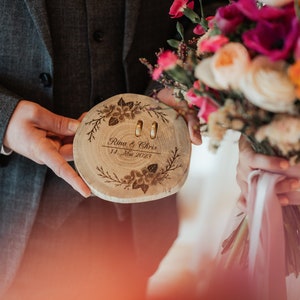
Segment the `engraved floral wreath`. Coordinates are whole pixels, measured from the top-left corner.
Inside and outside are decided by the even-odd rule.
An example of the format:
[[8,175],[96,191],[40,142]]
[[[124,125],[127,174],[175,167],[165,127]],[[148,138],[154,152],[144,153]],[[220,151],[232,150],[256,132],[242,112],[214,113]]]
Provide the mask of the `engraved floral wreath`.
[[168,123],[169,121],[165,112],[163,112],[163,108],[159,106],[153,107],[149,104],[142,105],[141,101],[132,102],[134,101],[125,102],[122,96],[116,104],[104,105],[104,108],[97,111],[99,117],[91,120],[85,123],[87,125],[92,125],[92,129],[87,133],[88,137],[88,141],[91,142],[95,139],[95,133],[98,131],[102,121],[105,122],[108,118],[108,125],[113,126],[118,124],[126,120],[135,118],[137,114],[139,114],[142,112],[147,112],[151,117],[155,116],[163,122]]
[[114,173],[112,174],[107,171],[105,171],[103,167],[97,167],[98,173],[100,177],[104,178],[106,183],[112,183],[116,186],[123,186],[125,190],[134,189],[141,189],[145,194],[150,186],[161,184],[166,179],[170,178],[170,172],[183,166],[178,162],[180,155],[176,146],[175,149],[171,151],[170,157],[168,158],[165,166],[158,171],[158,164],[156,163],[151,164],[145,167],[140,170],[133,170],[122,178],[119,178],[117,174]]

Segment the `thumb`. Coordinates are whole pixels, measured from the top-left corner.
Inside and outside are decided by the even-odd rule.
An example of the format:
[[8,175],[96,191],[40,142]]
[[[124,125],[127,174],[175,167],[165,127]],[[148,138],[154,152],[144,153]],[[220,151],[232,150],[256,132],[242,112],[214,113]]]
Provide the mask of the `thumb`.
[[76,132],[80,123],[78,120],[70,118],[55,114],[45,109],[43,109],[39,118],[37,126],[42,129],[46,130],[58,135],[74,135]]

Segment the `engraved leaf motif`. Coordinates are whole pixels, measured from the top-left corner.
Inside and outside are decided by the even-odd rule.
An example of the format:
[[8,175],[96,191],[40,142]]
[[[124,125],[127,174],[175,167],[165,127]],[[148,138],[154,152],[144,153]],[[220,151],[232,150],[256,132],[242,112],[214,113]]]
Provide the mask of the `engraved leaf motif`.
[[112,117],[109,119],[108,125],[109,123],[109,126],[113,126],[119,123],[119,122],[118,118]]
[[152,164],[147,167],[147,168],[149,172],[154,173],[156,172],[158,168],[158,164]]
[[133,107],[134,103],[131,101],[130,101],[126,103],[123,98],[120,98],[119,102],[118,100],[118,105],[122,107],[125,106],[127,106],[131,109]]
[[131,109],[133,108],[134,104],[131,100],[130,102],[127,102],[126,105],[127,106]]

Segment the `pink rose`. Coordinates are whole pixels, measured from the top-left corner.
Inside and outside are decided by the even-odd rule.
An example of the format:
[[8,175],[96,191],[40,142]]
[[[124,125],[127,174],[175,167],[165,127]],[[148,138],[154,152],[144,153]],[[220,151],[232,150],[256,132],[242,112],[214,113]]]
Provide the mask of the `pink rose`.
[[184,9],[188,7],[188,8],[193,9],[194,7],[194,1],[188,0],[174,0],[174,1],[170,8],[169,15],[173,18],[179,18],[183,16],[183,13]]
[[194,91],[198,89],[199,89],[199,81],[196,81],[193,88],[192,88],[186,93],[185,98],[189,103],[199,108],[198,117],[199,119],[203,119],[206,123],[208,120],[208,118],[210,114],[218,109],[218,105],[210,98],[207,96],[203,96],[199,95]]
[[216,35],[214,36],[206,38],[208,39],[203,39],[198,43],[198,47],[197,51],[200,53],[209,52],[215,52],[219,49],[225,44],[229,42],[229,38],[223,35]]

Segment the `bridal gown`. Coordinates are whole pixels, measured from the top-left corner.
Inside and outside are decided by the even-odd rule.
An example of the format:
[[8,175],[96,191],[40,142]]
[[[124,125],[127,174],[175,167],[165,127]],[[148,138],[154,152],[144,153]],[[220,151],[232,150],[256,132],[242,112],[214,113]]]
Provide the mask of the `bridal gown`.
[[[220,147],[216,153],[205,153],[209,160],[209,168],[207,168],[207,176],[205,179],[204,190],[201,192],[199,202],[200,202],[197,220],[198,233],[193,254],[191,257],[191,265],[197,275],[202,278],[201,274],[207,265],[206,261],[210,259],[213,261],[220,259],[220,251],[222,242],[232,230],[237,209],[237,201],[239,196],[240,190],[236,180],[236,168],[238,160],[238,145],[239,133],[230,131],[226,136]],[[288,300],[300,300],[300,280],[293,275],[289,275],[286,279],[287,294]],[[193,148],[192,161],[192,172],[197,172],[196,168],[201,168],[204,163],[202,162],[199,148]],[[208,148],[209,139],[205,139],[202,146]]]

